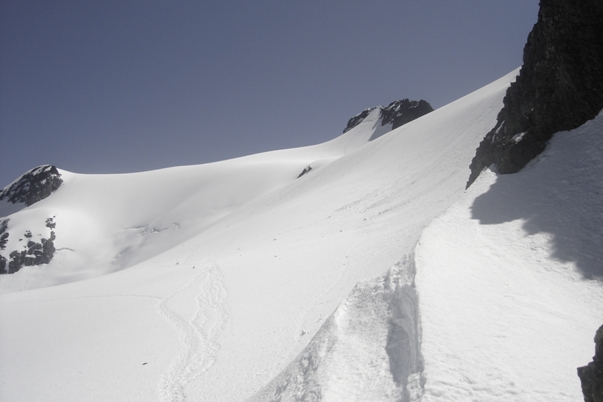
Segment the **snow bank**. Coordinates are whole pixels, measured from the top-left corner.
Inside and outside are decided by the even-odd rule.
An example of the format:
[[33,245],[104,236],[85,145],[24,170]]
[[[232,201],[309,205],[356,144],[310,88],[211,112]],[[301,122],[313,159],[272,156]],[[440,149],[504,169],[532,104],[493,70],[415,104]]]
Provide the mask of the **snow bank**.
[[421,382],[422,362],[419,348],[420,344],[417,311],[417,297],[414,284],[413,260],[407,258],[390,269],[385,276],[357,284],[350,294],[327,320],[300,355],[276,378],[250,401],[343,401],[415,401],[420,399],[422,386]]

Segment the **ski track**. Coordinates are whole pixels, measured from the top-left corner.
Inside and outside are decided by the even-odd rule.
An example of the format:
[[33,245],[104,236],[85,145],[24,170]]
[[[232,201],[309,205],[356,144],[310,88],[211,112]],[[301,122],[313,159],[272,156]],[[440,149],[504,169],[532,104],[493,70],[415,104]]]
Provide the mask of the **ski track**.
[[[158,390],[161,401],[170,402],[178,402],[187,400],[185,390],[187,385],[207,371],[215,363],[220,346],[218,342],[218,338],[226,323],[228,316],[225,303],[227,295],[222,276],[217,265],[213,263],[207,263],[202,265],[192,266],[201,272],[193,277],[189,283],[167,296],[157,306],[158,312],[163,316],[180,332],[183,343],[183,350],[174,360],[169,369],[165,372],[160,381]],[[176,307],[192,307],[193,313],[188,314],[176,311]]]

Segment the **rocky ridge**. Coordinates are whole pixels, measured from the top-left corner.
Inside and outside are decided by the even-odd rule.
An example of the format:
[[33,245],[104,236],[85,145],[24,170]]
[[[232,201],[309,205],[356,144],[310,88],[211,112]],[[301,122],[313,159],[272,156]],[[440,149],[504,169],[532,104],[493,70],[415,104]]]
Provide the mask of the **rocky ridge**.
[[3,200],[13,204],[23,203],[28,206],[48,197],[49,195],[60,187],[63,181],[57,168],[53,165],[42,165],[25,172],[21,177],[0,191],[0,201]]
[[378,108],[380,109],[380,113],[381,125],[384,126],[388,124],[392,124],[392,130],[433,111],[432,106],[425,100],[414,101],[407,99],[397,100],[392,102],[386,107],[381,106],[369,108],[354,116],[349,120],[346,127],[342,132],[345,133],[358,125],[368,116],[370,112]]
[[523,65],[515,83],[510,86],[504,99],[504,105],[497,118],[497,123],[480,144],[470,165],[471,173],[466,187],[471,184],[486,167],[495,164],[498,172],[504,174],[517,172],[545,149],[547,141],[557,132],[573,129],[594,118],[603,107],[603,3],[599,0],[541,0],[538,20],[528,37],[523,56]]
[[[56,235],[54,231],[56,224],[53,217],[46,219],[45,227],[51,229],[49,238],[42,238],[38,241],[34,241],[32,232],[28,230],[19,238],[19,242],[25,241],[26,243],[19,249],[13,250],[8,253],[8,258],[0,254],[0,274],[11,274],[17,272],[24,266],[30,266],[48,264],[54,256],[56,250],[54,243],[56,239]],[[0,251],[5,250],[9,234],[8,230],[9,218],[0,219]]]
[[[55,250],[54,242],[56,238],[54,217],[46,219],[44,232],[50,229],[50,235],[39,233],[40,241],[34,241],[32,232],[28,230],[19,235],[19,248],[5,252],[9,237],[16,234],[9,232],[10,218],[0,218],[0,274],[11,274],[17,272],[24,266],[48,264],[54,256]],[[60,187],[63,181],[57,168],[52,165],[43,165],[28,171],[12,183],[0,191],[0,201],[10,204],[23,204],[30,206],[39,201],[45,199]]]

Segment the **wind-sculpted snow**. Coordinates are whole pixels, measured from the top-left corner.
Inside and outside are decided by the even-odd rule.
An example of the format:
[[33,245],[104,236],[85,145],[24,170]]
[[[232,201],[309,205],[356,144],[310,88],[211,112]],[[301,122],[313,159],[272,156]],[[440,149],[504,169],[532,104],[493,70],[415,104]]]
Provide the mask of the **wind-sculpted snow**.
[[[9,216],[9,227],[26,230],[30,224],[56,216],[56,253],[49,265],[24,267],[13,275],[0,275],[0,336],[0,399],[13,402],[45,400],[78,401],[130,401],[205,400],[215,402],[243,401],[263,390],[282,395],[283,402],[292,394],[338,401],[371,400],[413,401],[420,397],[422,383],[417,324],[417,300],[411,277],[411,259],[386,273],[406,255],[411,255],[423,228],[463,196],[468,164],[483,132],[493,125],[505,91],[515,76],[516,71],[484,88],[391,132],[380,125],[379,113],[369,113],[359,125],[331,141],[311,147],[270,152],[221,162],[124,175],[82,175],[61,171],[64,184],[50,197]],[[270,382],[294,372],[301,373],[286,385],[270,388]],[[298,177],[310,165],[312,170]]]
[[276,402],[287,401],[306,402],[331,401],[335,402],[356,401],[394,401],[407,402],[420,400],[422,393],[422,359],[420,353],[420,333],[418,321],[418,303],[414,280],[413,260],[407,258],[390,269],[384,276],[357,284],[350,294],[327,320],[299,356],[278,376],[248,402]]
[[518,175],[498,177],[488,170],[465,192],[468,163],[484,132],[493,126],[507,88],[517,70],[482,89],[395,130],[385,130],[375,109],[353,129],[329,142],[310,147],[272,152],[210,164],[123,175],[82,175],[61,171],[61,191],[6,217],[11,235],[0,239],[6,250],[22,247],[13,232],[42,238],[56,230],[56,252],[49,264],[23,267],[17,273],[0,276],[0,400],[15,402],[45,401],[213,401],[396,401],[580,401],[580,385],[575,370],[591,358],[592,335],[602,320],[603,292],[599,278],[602,252],[601,119],[554,138],[548,150]]

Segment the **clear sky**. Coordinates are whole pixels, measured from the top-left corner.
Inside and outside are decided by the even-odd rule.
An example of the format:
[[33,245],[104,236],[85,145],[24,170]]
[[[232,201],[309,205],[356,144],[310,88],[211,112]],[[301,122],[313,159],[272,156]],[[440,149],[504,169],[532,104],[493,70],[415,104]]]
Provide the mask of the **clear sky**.
[[314,144],[334,138],[342,132],[349,118],[370,106],[384,105],[399,98],[425,99],[436,108],[458,99],[520,66],[523,48],[528,34],[537,19],[538,0],[336,0],[170,1],[140,0],[2,0],[0,4],[0,188],[8,184],[26,170],[47,162],[78,173],[107,173],[130,172],[215,161],[263,151]]

